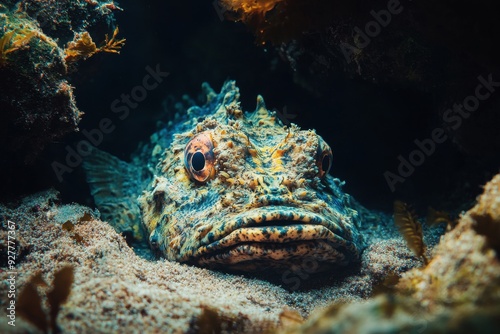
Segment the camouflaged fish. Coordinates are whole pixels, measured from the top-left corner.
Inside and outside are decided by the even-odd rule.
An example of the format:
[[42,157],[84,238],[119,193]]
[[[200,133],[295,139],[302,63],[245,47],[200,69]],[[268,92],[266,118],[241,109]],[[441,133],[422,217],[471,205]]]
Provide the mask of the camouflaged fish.
[[257,97],[257,109],[253,112],[243,112],[239,103],[239,91],[233,81],[228,81],[217,95],[206,83],[202,86],[208,100],[204,106],[193,106],[151,137],[151,143],[146,144],[130,164],[97,149],[84,165],[93,196],[103,218],[109,221],[118,231],[140,240],[144,233],[151,247],[170,260],[207,267],[244,271],[264,270],[269,268],[284,269],[305,260],[315,261],[318,269],[336,265],[344,265],[359,259],[362,246],[357,212],[351,208],[350,197],[340,190],[341,182],[328,174],[332,164],[332,151],[322,138],[312,130],[302,130],[296,125],[284,126],[274,111],[267,110],[262,97]]

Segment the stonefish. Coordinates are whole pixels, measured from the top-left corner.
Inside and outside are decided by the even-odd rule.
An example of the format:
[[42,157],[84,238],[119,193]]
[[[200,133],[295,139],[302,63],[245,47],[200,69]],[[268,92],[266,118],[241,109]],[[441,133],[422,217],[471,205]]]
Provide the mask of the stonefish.
[[358,227],[358,214],[351,206],[350,197],[341,191],[341,182],[329,174],[333,159],[331,149],[321,137],[312,130],[302,130],[296,125],[284,126],[274,111],[267,110],[262,97],[257,96],[257,109],[252,112],[242,112],[239,101],[239,91],[234,81],[227,81],[218,95],[206,84],[201,85],[208,100],[204,106],[193,106],[151,137],[151,142],[142,147],[130,164],[97,149],[84,164],[92,195],[103,218],[108,221],[120,232],[139,240],[146,238],[152,248],[170,260],[212,268],[243,271],[274,269],[282,270],[306,260],[315,262],[317,270],[344,264],[359,260],[362,242]]

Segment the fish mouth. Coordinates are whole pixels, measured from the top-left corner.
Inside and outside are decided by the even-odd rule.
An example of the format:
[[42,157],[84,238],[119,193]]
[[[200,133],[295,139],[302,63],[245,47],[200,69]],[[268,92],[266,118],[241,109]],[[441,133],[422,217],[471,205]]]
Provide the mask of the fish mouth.
[[262,268],[273,267],[287,267],[291,263],[306,259],[314,259],[315,261],[345,265],[352,259],[359,256],[358,249],[352,240],[351,225],[348,218],[339,213],[333,213],[327,218],[323,215],[298,208],[279,206],[257,208],[238,215],[233,219],[222,224],[218,230],[207,233],[201,240],[201,246],[194,252],[192,260],[202,266],[215,267],[233,267],[243,270],[247,269],[254,271],[256,263],[260,263]]

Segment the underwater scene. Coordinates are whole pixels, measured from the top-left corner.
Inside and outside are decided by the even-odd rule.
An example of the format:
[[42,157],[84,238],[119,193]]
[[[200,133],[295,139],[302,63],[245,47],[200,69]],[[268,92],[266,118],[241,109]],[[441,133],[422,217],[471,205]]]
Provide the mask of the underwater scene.
[[500,60],[498,10],[494,1],[369,0],[149,0],[0,0],[0,333],[323,333],[500,333]]

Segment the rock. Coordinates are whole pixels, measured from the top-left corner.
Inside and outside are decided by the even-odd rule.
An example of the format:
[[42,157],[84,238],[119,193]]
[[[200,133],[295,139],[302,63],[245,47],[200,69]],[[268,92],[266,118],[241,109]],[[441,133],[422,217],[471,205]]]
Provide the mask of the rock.
[[431,261],[425,268],[415,268],[403,274],[393,293],[385,293],[361,302],[347,304],[335,303],[322,311],[317,311],[302,325],[286,329],[279,333],[392,333],[399,332],[420,333],[424,332],[433,333],[492,333],[500,328],[500,266],[498,250],[494,249],[499,238],[500,210],[500,174],[497,174],[486,186],[476,205],[461,217],[457,226],[442,237],[440,243],[435,247]]
[[68,65],[65,60],[65,44],[73,39],[75,33],[90,30],[98,32],[103,40],[113,21],[112,11],[119,9],[112,2],[94,1],[69,1],[61,0],[48,2],[44,1],[26,0],[19,3],[17,7],[13,6],[0,5],[0,91],[0,130],[2,142],[0,153],[13,163],[17,162],[32,163],[47,145],[67,134],[78,130],[78,124],[83,113],[77,108],[72,86],[69,82]]

